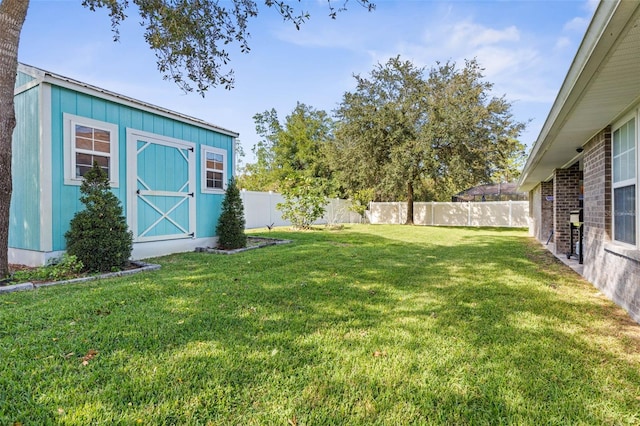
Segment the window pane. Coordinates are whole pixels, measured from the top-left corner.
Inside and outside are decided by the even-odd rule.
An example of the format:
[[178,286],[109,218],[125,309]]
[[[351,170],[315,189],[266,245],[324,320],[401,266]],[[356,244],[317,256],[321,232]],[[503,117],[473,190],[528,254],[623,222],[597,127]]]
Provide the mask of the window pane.
[[212,171],[207,171],[206,174],[206,178],[209,179],[214,179],[214,172]]
[[76,137],[76,148],[88,150],[92,150],[93,149],[92,142],[90,139],[85,139],[80,137]]
[[78,153],[76,153],[76,164],[79,165],[83,165],[91,167],[92,165],[92,155],[88,154]]
[[214,185],[214,180],[212,179],[208,179],[207,178],[206,183],[207,188],[212,188],[216,187]]
[[86,166],[76,166],[76,177],[81,177],[85,175],[91,168],[92,167]]
[[94,136],[95,140],[99,141],[108,142],[110,141],[110,132],[105,130],[98,129],[94,129]]
[[94,161],[101,167],[107,169],[109,165],[109,159],[108,157],[98,156],[93,156],[93,161]]
[[614,132],[613,137],[612,149],[613,153],[613,183],[622,182],[636,177],[635,128],[635,121],[632,119],[626,123]]
[[206,168],[209,169],[214,169],[215,167],[215,162],[213,161],[208,160],[206,163]]
[[107,153],[111,152],[110,151],[110,144],[108,143],[96,141],[94,144],[94,147],[95,151]]
[[636,214],[635,185],[632,185],[614,189],[614,239],[623,242],[630,244],[635,244],[636,240]]
[[75,132],[76,136],[85,138],[90,139],[94,138],[93,137],[93,129],[90,127],[78,125],[76,125],[75,128]]

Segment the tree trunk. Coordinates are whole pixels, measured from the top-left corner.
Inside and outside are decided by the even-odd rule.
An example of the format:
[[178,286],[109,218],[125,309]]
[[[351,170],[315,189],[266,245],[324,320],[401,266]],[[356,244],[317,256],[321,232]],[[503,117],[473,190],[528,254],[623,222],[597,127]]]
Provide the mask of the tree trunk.
[[0,279],[8,274],[8,250],[9,212],[12,190],[12,176],[11,172],[12,150],[12,136],[15,125],[14,96],[14,90],[17,72],[18,58],[17,59],[20,35],[30,0],[0,0],[0,7]]
[[414,225],[414,198],[413,187],[412,182],[408,182],[407,189],[407,216],[406,220],[405,225]]

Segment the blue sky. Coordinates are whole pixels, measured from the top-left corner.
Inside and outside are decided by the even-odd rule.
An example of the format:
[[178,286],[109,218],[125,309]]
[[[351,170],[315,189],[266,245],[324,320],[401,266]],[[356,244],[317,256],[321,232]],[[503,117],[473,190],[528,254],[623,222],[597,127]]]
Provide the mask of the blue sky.
[[195,93],[185,94],[172,82],[163,80],[156,67],[155,58],[143,39],[143,31],[133,9],[122,26],[120,42],[113,43],[109,19],[105,11],[91,12],[80,5],[81,1],[32,0],[22,34],[19,56],[21,62],[202,119],[222,127],[238,132],[246,154],[245,163],[254,160],[250,149],[259,141],[252,116],[274,107],[282,119],[293,110],[297,101],[330,112],[337,107],[344,93],[355,89],[353,74],[367,75],[377,63],[384,63],[391,57],[398,55],[418,66],[429,68],[451,59],[462,66],[465,59],[476,58],[485,71],[485,79],[494,84],[494,96],[505,96],[512,103],[514,116],[520,121],[531,121],[520,139],[529,146],[534,143],[577,50],[597,4],[594,0],[535,1],[483,0],[470,1],[376,0],[377,9],[370,13],[351,0],[347,10],[331,21],[325,0],[302,0],[300,5],[311,14],[311,19],[298,31],[274,11],[261,6],[259,16],[250,23],[250,54],[244,54],[232,49],[232,65],[235,71],[235,88],[230,91],[220,88],[210,90],[204,99]]

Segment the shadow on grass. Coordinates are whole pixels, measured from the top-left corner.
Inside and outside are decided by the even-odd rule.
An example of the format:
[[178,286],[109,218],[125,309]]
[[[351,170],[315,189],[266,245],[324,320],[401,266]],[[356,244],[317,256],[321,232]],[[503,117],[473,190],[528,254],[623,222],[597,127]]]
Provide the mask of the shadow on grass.
[[[0,404],[1,421],[83,423],[95,422],[152,423],[285,424],[289,421],[301,424],[498,423],[621,423],[637,421],[638,357],[628,351],[638,347],[637,328],[626,322],[624,314],[594,294],[595,290],[561,265],[551,261],[520,232],[489,229],[458,229],[391,227],[358,227],[340,232],[272,233],[268,236],[293,239],[295,243],[226,257],[190,253],[159,259],[163,270],[140,277],[7,297],[0,329],[0,354],[12,370],[2,375],[2,393],[12,398]],[[82,366],[82,357],[94,348],[98,356]],[[632,331],[623,337],[616,333],[618,324],[624,324]],[[18,341],[24,350],[12,352]]]

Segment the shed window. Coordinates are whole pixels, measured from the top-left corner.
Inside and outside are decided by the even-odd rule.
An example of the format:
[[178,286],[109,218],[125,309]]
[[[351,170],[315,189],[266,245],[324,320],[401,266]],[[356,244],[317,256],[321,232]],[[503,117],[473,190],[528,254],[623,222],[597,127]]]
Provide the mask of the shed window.
[[613,132],[612,151],[613,199],[613,226],[614,240],[632,245],[636,244],[636,136],[635,117],[620,126]]
[[83,177],[92,167],[95,162],[108,174],[112,186],[118,187],[118,129],[116,125],[82,117],[65,114],[65,184],[78,185],[82,182]]
[[223,192],[226,188],[227,178],[226,155],[226,151],[221,149],[204,146],[202,148],[202,192]]

